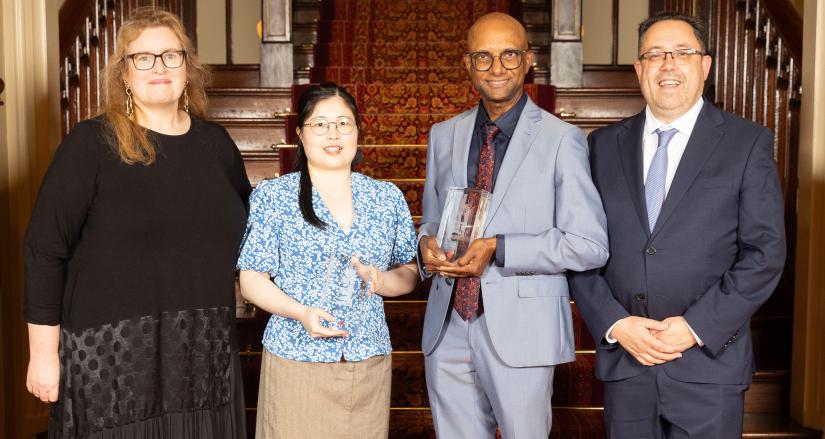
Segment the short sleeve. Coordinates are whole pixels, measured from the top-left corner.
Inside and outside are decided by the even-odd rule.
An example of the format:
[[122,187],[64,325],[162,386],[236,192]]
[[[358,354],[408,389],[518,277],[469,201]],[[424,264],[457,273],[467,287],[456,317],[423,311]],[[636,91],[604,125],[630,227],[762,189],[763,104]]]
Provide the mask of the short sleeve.
[[263,273],[268,273],[273,277],[279,266],[279,237],[277,231],[277,213],[273,201],[272,186],[264,182],[253,190],[250,200],[250,212],[237,266],[241,270],[250,270]]
[[60,325],[63,309],[63,297],[69,261],[81,238],[87,215],[94,200],[99,163],[103,153],[108,147],[102,144],[102,124],[97,121],[85,121],[75,126],[57,149],[40,187],[26,235],[23,247],[25,270],[24,316],[27,322],[46,325]]
[[411,262],[414,258],[416,254],[416,240],[414,227],[409,207],[401,191],[396,186],[391,183],[386,183],[391,186],[392,192],[392,198],[395,209],[395,237],[391,260],[391,265],[405,264]]

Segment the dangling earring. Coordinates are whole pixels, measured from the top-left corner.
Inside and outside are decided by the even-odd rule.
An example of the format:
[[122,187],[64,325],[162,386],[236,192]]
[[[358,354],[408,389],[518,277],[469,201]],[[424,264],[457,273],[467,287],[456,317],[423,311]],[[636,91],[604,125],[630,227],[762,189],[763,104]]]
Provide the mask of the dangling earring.
[[189,101],[187,87],[188,89],[188,80],[185,85],[183,96],[184,98],[184,103],[183,108],[185,112],[189,113]]
[[189,113],[189,102],[188,93],[186,89],[184,91],[184,104],[183,108],[185,112]]
[[133,113],[133,103],[132,92],[130,86],[126,83],[124,81],[125,88],[125,92],[127,97],[125,105],[126,107],[125,109],[127,117],[131,117]]

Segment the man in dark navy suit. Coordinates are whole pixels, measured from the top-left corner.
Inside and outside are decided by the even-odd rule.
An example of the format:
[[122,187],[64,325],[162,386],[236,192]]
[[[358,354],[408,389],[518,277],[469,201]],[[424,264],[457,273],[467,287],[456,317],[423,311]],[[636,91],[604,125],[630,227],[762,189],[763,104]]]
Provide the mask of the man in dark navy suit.
[[592,133],[589,139],[592,174],[607,215],[610,258],[605,268],[570,274],[571,293],[597,343],[596,377],[605,382],[605,424],[609,438],[741,438],[744,396],[754,369],[749,319],[777,287],[786,254],[781,190],[774,161],[771,132],[764,127],[722,111],[701,96],[711,64],[703,24],[694,17],[666,12],[648,19],[639,26],[639,56],[635,68],[647,106],[640,114]]

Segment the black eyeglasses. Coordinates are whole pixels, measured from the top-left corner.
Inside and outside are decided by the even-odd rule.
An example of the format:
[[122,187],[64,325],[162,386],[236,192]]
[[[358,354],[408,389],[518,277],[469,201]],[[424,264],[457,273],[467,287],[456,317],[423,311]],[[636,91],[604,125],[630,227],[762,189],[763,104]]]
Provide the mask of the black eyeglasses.
[[513,70],[519,68],[523,61],[524,55],[528,50],[505,49],[498,55],[494,55],[487,51],[480,51],[470,52],[466,54],[469,58],[474,69],[481,72],[487,71],[491,69],[495,59],[498,58],[503,68],[509,70]]
[[154,68],[157,58],[160,58],[163,65],[170,69],[180,68],[184,62],[186,54],[184,50],[169,50],[160,54],[156,54],[147,52],[142,52],[126,55],[126,57],[131,59],[135,68],[138,70],[149,70]]
[[656,50],[647,52],[639,55],[638,59],[643,62],[647,62],[650,66],[654,67],[663,65],[669,53],[675,64],[682,65],[688,64],[692,55],[698,55],[702,56],[706,54],[696,49],[690,48],[685,49],[680,49],[672,51],[660,51]]
[[342,117],[334,121],[328,121],[325,119],[315,119],[302,126],[309,127],[312,132],[317,135],[326,135],[330,126],[336,126],[336,129],[339,134],[346,135],[352,133],[355,127],[355,122],[350,117]]

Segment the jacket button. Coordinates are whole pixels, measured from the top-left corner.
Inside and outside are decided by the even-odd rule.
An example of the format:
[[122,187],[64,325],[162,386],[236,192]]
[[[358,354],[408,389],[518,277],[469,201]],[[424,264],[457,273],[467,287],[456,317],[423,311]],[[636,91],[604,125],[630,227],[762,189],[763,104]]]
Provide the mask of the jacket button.
[[654,255],[656,252],[657,251],[655,247],[651,246],[646,249],[646,253],[649,255]]
[[453,279],[451,278],[446,278],[445,281],[448,286],[451,286],[453,283]]
[[639,302],[642,302],[646,300],[646,295],[642,293],[638,293],[640,294],[635,295],[635,299]]

